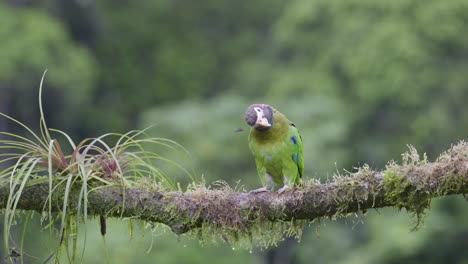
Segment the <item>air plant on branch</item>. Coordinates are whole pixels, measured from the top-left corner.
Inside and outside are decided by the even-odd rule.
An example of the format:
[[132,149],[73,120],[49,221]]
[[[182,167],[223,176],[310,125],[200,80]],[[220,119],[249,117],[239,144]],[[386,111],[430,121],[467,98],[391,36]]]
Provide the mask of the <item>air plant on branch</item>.
[[[55,255],[56,259],[60,259],[63,248],[70,263],[76,261],[76,255],[78,231],[78,223],[87,221],[87,201],[88,193],[96,189],[111,185],[121,187],[123,195],[125,188],[136,186],[142,181],[151,180],[155,186],[175,191],[176,186],[168,176],[154,164],[159,161],[168,163],[178,168],[195,182],[191,173],[177,163],[151,151],[145,150],[148,145],[156,145],[171,149],[181,154],[183,158],[188,159],[188,152],[176,142],[163,138],[150,138],[145,131],[133,130],[125,134],[109,133],[96,138],[87,138],[76,144],[65,132],[55,129],[49,129],[45,121],[41,99],[45,71],[39,87],[40,134],[36,134],[29,127],[17,120],[2,113],[0,115],[19,125],[28,133],[29,137],[6,132],[0,132],[0,151],[0,165],[6,166],[0,173],[0,185],[8,186],[10,191],[4,212],[3,238],[6,252],[10,252],[11,230],[15,223],[15,217],[18,213],[16,209],[23,190],[31,185],[48,183],[49,189],[48,199],[43,208],[42,221],[45,229],[49,229],[60,221],[58,232],[59,242],[57,248],[49,258]],[[59,214],[52,214],[51,196],[59,189],[64,193],[62,209]],[[71,189],[79,191],[78,200],[72,201],[77,204],[77,210],[73,212],[67,212]],[[52,137],[50,133],[65,138],[69,147],[64,148],[61,141]],[[18,255],[23,264],[23,252],[24,232]],[[110,139],[117,140],[113,147],[106,143]],[[73,244],[69,251],[68,241],[71,237]],[[71,148],[71,153],[66,153],[62,150]],[[124,206],[121,211],[125,210]]]

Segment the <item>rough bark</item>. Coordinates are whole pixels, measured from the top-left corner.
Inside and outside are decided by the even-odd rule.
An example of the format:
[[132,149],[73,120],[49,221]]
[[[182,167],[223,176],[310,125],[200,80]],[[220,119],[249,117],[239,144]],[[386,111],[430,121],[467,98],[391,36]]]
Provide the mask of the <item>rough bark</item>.
[[[431,198],[454,194],[468,194],[468,144],[462,142],[441,155],[434,163],[421,160],[414,149],[403,155],[403,161],[401,165],[392,162],[382,171],[373,170],[366,166],[359,168],[357,172],[335,177],[334,180],[324,183],[313,181],[306,182],[301,186],[280,195],[276,191],[255,194],[234,192],[228,188],[212,189],[201,187],[195,190],[183,193],[151,189],[143,187],[139,188],[104,187],[91,192],[88,197],[88,215],[104,215],[108,217],[132,217],[148,221],[162,223],[170,226],[175,233],[180,234],[206,225],[232,228],[234,230],[246,230],[259,221],[276,221],[304,220],[309,221],[322,217],[331,217],[344,216],[350,213],[359,213],[372,208],[393,207],[406,209],[419,215],[428,207]],[[40,184],[26,187],[17,206],[18,209],[43,211],[49,191],[47,184]],[[57,190],[52,199],[53,211],[59,211],[63,205],[63,195]],[[10,190],[8,186],[1,186],[0,191],[0,208],[4,208]],[[76,210],[78,193],[72,190],[69,207],[71,211]],[[125,206],[122,208],[125,195]]]

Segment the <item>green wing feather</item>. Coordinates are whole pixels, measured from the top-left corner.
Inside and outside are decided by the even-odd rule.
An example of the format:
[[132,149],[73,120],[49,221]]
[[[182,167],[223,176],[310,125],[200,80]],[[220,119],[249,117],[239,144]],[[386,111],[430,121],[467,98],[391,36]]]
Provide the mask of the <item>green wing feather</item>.
[[295,184],[299,184],[303,175],[304,168],[303,149],[303,144],[302,139],[297,128],[291,123],[289,127],[289,135],[287,143],[289,145],[288,149],[292,152],[290,156],[296,166],[296,173],[291,173],[290,177],[294,177],[289,180]]

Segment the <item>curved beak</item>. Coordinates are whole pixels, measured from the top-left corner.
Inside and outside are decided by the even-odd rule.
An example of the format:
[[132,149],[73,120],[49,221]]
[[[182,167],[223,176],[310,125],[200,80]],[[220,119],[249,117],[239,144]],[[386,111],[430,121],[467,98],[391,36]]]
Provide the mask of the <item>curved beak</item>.
[[271,125],[268,121],[267,118],[263,117],[262,118],[258,118],[256,122],[256,126],[259,127],[271,127]]

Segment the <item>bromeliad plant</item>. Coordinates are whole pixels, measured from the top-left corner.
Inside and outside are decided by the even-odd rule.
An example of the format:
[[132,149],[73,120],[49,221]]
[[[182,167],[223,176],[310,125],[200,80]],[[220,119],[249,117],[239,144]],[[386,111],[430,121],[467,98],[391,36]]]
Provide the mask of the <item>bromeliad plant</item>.
[[[87,201],[88,193],[98,188],[111,185],[121,187],[124,196],[124,189],[140,184],[142,180],[152,179],[152,183],[157,187],[175,191],[176,187],[169,177],[159,168],[155,166],[158,161],[168,163],[179,168],[193,180],[191,173],[177,163],[145,149],[144,147],[151,144],[169,148],[182,154],[187,158],[187,151],[181,146],[175,142],[164,138],[151,138],[143,131],[134,130],[125,134],[109,133],[96,138],[89,138],[82,141],[77,144],[63,131],[48,128],[45,120],[41,101],[44,72],[39,89],[40,129],[40,135],[36,134],[29,127],[17,120],[2,113],[0,115],[10,120],[25,129],[31,137],[30,138],[7,132],[0,132],[0,147],[3,151],[0,155],[0,165],[10,164],[0,173],[0,185],[8,186],[10,191],[4,212],[3,238],[6,252],[13,252],[15,256],[23,257],[22,250],[24,234],[20,244],[20,252],[10,250],[11,228],[15,223],[15,217],[18,213],[16,209],[24,189],[35,184],[48,184],[49,190],[49,195],[42,211],[42,223],[46,229],[55,226],[60,222],[59,233],[59,244],[55,253],[56,259],[60,259],[64,248],[69,262],[74,262],[76,257],[78,223],[86,223],[88,215]],[[51,196],[59,189],[64,191],[62,210],[59,214],[52,214]],[[72,201],[78,204],[76,212],[67,212],[71,190],[79,190],[78,201]],[[52,137],[51,133],[64,137],[69,146],[64,147],[60,141]],[[70,236],[72,240],[72,250],[69,250],[68,243]],[[117,141],[113,146],[108,145],[109,140]],[[67,154],[62,149],[72,149],[71,153]]]

